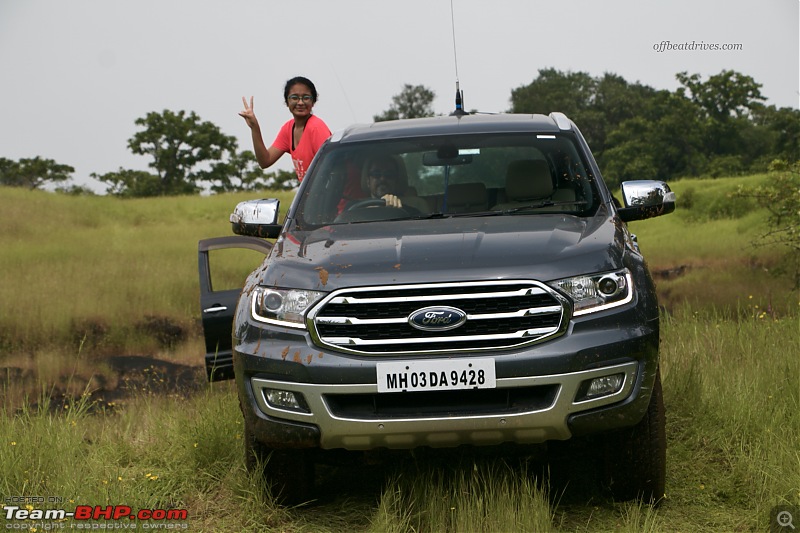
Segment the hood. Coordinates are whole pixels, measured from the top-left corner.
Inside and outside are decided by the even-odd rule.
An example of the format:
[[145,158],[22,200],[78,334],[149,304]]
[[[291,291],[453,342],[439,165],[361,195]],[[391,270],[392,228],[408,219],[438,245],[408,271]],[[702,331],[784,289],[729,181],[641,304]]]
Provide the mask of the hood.
[[560,214],[521,216],[457,217],[435,219],[360,223],[329,226],[309,232],[289,230],[282,235],[268,258],[262,274],[261,285],[331,291],[343,287],[394,284],[496,279],[532,279],[547,281],[575,275],[616,269],[622,265],[624,233],[614,220],[602,211],[594,217],[582,218]]

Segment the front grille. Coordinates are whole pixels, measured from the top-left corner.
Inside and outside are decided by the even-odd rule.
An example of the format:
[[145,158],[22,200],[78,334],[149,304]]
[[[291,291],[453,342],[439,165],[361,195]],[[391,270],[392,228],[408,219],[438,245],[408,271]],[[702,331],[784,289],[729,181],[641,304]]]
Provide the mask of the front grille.
[[[535,343],[563,334],[569,307],[566,300],[552,289],[535,280],[429,284],[342,289],[329,295],[309,314],[309,327],[316,344],[338,351],[373,355],[443,353],[505,350]],[[426,308],[456,309],[466,316],[464,323],[454,328],[423,330],[413,326],[409,317]]]

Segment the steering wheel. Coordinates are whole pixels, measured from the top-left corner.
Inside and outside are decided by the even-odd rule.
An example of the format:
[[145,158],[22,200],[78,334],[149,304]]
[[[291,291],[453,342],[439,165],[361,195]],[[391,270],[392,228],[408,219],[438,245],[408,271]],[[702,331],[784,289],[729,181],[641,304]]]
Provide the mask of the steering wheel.
[[362,208],[377,207],[389,207],[394,209],[398,209],[410,216],[417,216],[421,214],[420,210],[414,207],[405,204],[400,207],[388,206],[383,198],[371,198],[358,201],[347,208],[346,212],[348,212]]
[[386,204],[385,200],[381,198],[371,198],[358,201],[354,203],[347,208],[347,211],[351,211],[357,209],[371,207],[385,206]]

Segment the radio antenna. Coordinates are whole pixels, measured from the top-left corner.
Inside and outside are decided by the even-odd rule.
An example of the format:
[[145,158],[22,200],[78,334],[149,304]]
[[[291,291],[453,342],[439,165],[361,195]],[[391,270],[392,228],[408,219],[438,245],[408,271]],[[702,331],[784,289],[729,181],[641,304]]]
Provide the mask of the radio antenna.
[[450,0],[451,14],[451,25],[452,31],[453,47],[455,68],[456,82],[458,83],[459,78],[458,75],[458,71],[457,52],[455,31],[454,14],[453,0]]
[[460,89],[458,71],[457,51],[455,31],[454,14],[453,0],[450,0],[451,14],[451,21],[453,44],[454,60],[455,68],[456,86],[455,109],[451,115],[455,115],[459,116],[467,114],[464,110],[463,105],[463,93]]

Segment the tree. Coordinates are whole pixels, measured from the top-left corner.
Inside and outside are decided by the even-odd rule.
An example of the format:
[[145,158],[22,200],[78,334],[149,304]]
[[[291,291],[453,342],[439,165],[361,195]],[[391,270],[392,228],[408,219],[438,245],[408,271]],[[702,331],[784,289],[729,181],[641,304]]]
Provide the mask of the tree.
[[55,188],[55,192],[71,196],[96,196],[95,192],[87,186],[73,184]]
[[775,161],[771,164],[772,176],[768,183],[762,186],[748,188],[740,186],[735,196],[753,198],[768,211],[767,228],[753,245],[757,246],[777,246],[783,248],[785,253],[778,271],[787,272],[793,279],[795,289],[800,288],[800,163],[789,164],[785,161]]
[[688,88],[692,100],[698,104],[708,117],[718,121],[725,121],[734,117],[742,117],[747,116],[757,102],[761,102],[765,100],[760,91],[761,84],[756,83],[752,77],[729,70],[710,76],[706,82],[702,82],[699,74],[688,75],[686,71],[678,73],[676,77],[684,88],[678,90],[682,93]]
[[698,74],[689,75],[685,72],[678,73],[676,77],[683,86],[676,91],[682,95],[688,90],[692,101],[696,103],[705,119],[705,143],[707,153],[719,156],[736,156],[741,160],[744,167],[755,158],[757,150],[745,141],[745,137],[758,137],[747,134],[747,130],[754,127],[751,118],[765,100],[760,91],[761,84],[756,83],[752,77],[727,69],[716,75],[711,76],[704,83]]
[[577,122],[579,117],[591,106],[595,92],[596,80],[587,73],[583,72],[562,72],[552,68],[538,70],[538,76],[531,84],[512,90],[511,100],[513,113],[535,113],[548,114],[555,111],[562,112]]
[[281,171],[266,175],[257,164],[254,154],[250,150],[238,153],[235,137],[223,135],[217,126],[209,122],[202,122],[195,113],[165,111],[160,114],[152,112],[135,122],[145,130],[136,133],[128,142],[129,148],[137,155],[150,155],[153,159],[149,166],[157,172],[122,169],[101,175],[91,174],[94,178],[108,184],[107,193],[123,197],[146,197],[197,193],[205,189],[216,193],[239,191],[249,191],[267,188],[295,188],[298,184],[295,172]]
[[240,191],[253,191],[263,189],[291,189],[299,185],[295,171],[278,170],[272,173],[265,173],[258,164],[252,151],[245,151],[234,155],[228,161],[216,163],[212,171],[219,177],[210,187],[211,191],[217,193]]
[[629,83],[619,76],[608,73],[597,79],[584,72],[563,72],[549,68],[539,70],[538,77],[528,85],[512,90],[512,112],[549,114],[554,111],[563,112],[578,124],[605,175],[613,183],[628,179],[669,179],[683,176],[736,174],[749,170],[762,170],[768,161],[777,157],[796,162],[800,150],[800,111],[786,108],[778,110],[764,106],[759,84],[748,76],[729,70],[702,80],[699,74],[678,73],[677,77],[683,86],[673,92],[656,90],[638,83]]
[[611,130],[606,141],[606,149],[597,160],[604,169],[604,177],[610,184],[615,185],[622,181],[637,179],[655,179],[665,181],[687,175],[696,175],[704,167],[705,159],[702,153],[702,126],[697,114],[695,105],[683,95],[661,91],[651,96],[643,110],[636,116],[626,119]]
[[435,97],[435,93],[431,90],[422,85],[413,86],[409,84],[404,84],[403,90],[398,94],[392,97],[392,104],[389,109],[385,111],[380,115],[375,115],[373,118],[375,122],[402,119],[418,118],[434,116],[434,112],[432,108],[432,103]]
[[773,106],[762,106],[754,110],[753,115],[754,122],[761,127],[760,132],[769,142],[769,153],[773,159],[788,161],[800,161],[800,110],[786,107],[780,108]]
[[143,126],[144,130],[136,133],[128,142],[128,146],[134,154],[153,157],[149,165],[156,173],[122,170],[94,177],[110,184],[109,193],[125,196],[145,196],[191,194],[201,191],[200,181],[225,181],[228,167],[219,163],[235,158],[237,145],[235,137],[224,135],[212,122],[202,122],[193,111],[187,115],[185,111],[176,112],[165,110],[160,114],[152,112],[134,122],[138,126]]
[[601,158],[606,146],[608,134],[625,120],[641,116],[650,99],[657,92],[653,89],[639,84],[630,84],[618,75],[607,73],[600,78],[592,78],[587,72],[562,72],[552,68],[539,69],[538,77],[528,85],[512,90],[511,103],[513,113],[533,113],[548,114],[555,111],[564,113],[577,124],[597,157]]
[[295,171],[279,170],[269,175],[264,179],[265,187],[271,189],[295,189],[299,184]]
[[218,177],[210,186],[211,191],[218,193],[248,190],[252,190],[260,188],[260,180],[263,180],[264,174],[259,167],[253,152],[246,151],[236,154],[232,154],[230,158],[226,161],[220,161],[213,164],[211,172]]
[[606,72],[602,77],[596,80],[590,106],[580,117],[580,127],[582,132],[591,142],[590,146],[597,157],[601,157],[607,146],[609,134],[625,121],[645,114],[648,107],[657,96],[658,92],[653,88],[636,83],[628,83],[623,77]]
[[38,189],[47,183],[60,183],[71,179],[71,174],[75,172],[74,168],[68,165],[59,164],[51,159],[44,159],[38,156],[34,158],[21,159],[16,161],[5,158],[0,158],[0,185],[23,187],[31,189]]
[[[159,176],[146,171],[133,170],[120,168],[118,171],[99,175],[92,172],[91,177],[108,184],[106,192],[111,195],[129,198],[140,197],[149,197],[162,196],[168,194],[180,194],[176,192],[168,193],[164,191],[163,184]],[[187,193],[195,192],[194,189],[185,191]]]

